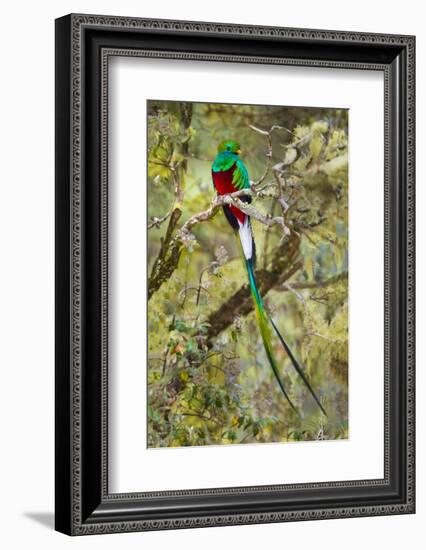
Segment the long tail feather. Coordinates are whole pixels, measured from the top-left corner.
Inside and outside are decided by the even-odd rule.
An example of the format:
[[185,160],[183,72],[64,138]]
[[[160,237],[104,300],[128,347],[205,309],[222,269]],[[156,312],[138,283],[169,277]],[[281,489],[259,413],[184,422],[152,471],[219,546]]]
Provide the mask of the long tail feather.
[[281,343],[290,359],[293,366],[306,386],[322,412],[326,416],[328,416],[301,367],[281,334],[272,318],[264,309],[263,302],[257,287],[254,275],[255,247],[250,224],[249,218],[246,218],[245,223],[240,225],[238,233],[241,247],[241,251],[244,258],[248,274],[251,292],[255,307],[255,312],[264,346],[272,369],[283,394],[294,411],[298,412],[291,400],[280,377],[278,367],[273,354],[270,329],[268,321],[270,322]]
[[251,259],[246,260],[246,265],[249,278],[250,287],[255,307],[255,312],[264,346],[268,359],[276,379],[284,396],[287,400],[293,410],[298,414],[299,414],[295,406],[289,396],[280,377],[278,369],[273,353],[272,349],[270,328],[268,323],[268,319],[265,313],[262,300],[259,293],[255,282],[253,270],[253,264]]
[[320,402],[311,385],[303,371],[300,365],[294,356],[291,350],[285,341],[272,318],[269,316],[270,321],[277,335],[290,359],[295,369],[299,375],[302,379],[315,401],[324,415],[328,416],[324,408]]

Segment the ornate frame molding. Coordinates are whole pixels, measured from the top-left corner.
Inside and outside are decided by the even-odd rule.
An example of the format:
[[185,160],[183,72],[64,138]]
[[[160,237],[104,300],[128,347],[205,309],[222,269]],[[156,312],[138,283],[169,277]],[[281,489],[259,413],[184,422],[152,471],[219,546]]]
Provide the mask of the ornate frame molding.
[[[68,216],[68,225],[57,218],[57,245],[62,246],[68,238],[68,248],[60,251],[57,248],[57,529],[70,535],[414,513],[414,135],[415,134],[415,37],[71,14],[57,21],[57,217]],[[124,494],[109,494],[107,473],[108,368],[107,338],[108,297],[108,216],[107,217],[108,171],[107,123],[108,123],[108,60],[111,55],[381,70],[385,78],[385,479],[295,485]],[[88,483],[84,454],[89,452],[84,429],[88,411],[83,408],[88,392],[85,371],[85,331],[87,269],[89,270],[87,232],[93,229],[85,211],[88,179],[86,151],[89,144],[86,133],[91,92],[87,68],[95,59],[99,66],[100,102],[99,137],[99,416],[97,416],[100,447],[96,461],[99,464],[91,473],[99,473],[99,480]],[[388,487],[396,482],[391,479],[391,438],[405,437],[405,471],[401,475],[399,496],[379,504],[314,506],[308,503],[306,509],[260,510],[244,513],[151,517],[142,510],[132,517],[122,511],[129,506],[134,508],[145,499],[306,492],[307,490],[330,490]],[[96,31],[111,30],[117,36],[229,37],[238,42],[242,37],[271,43],[325,44],[324,58],[163,50],[108,43],[89,47],[88,30],[96,37]],[[398,435],[390,430],[395,388],[391,391],[391,361],[395,354],[405,364],[399,367],[399,376],[404,376],[402,410],[405,408],[404,425]],[[378,52],[389,52],[389,61],[355,60],[359,45],[366,45]],[[393,117],[396,100],[406,106],[404,135],[395,136],[395,117]],[[395,313],[404,319],[402,332],[406,340],[395,347],[390,336]],[[400,301],[404,311],[392,309],[392,288],[401,283]],[[392,273],[392,262],[400,261],[405,282]],[[348,59],[327,58],[327,51],[348,51]],[[398,216],[398,248],[391,227]],[[400,178],[397,196],[401,202],[395,204],[394,177]],[[392,158],[392,151],[400,151],[396,166]],[[68,299],[69,309],[66,314],[60,308]],[[63,402],[64,390],[69,391],[69,401]],[[68,429],[59,435],[68,421]],[[66,489],[58,488],[58,485],[68,484]]]

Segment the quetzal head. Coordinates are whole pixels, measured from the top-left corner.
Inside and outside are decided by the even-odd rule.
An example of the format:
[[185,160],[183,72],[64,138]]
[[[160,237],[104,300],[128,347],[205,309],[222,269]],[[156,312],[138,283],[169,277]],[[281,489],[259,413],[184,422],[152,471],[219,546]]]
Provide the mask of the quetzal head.
[[221,153],[228,152],[236,154],[240,154],[240,146],[238,142],[234,140],[230,139],[229,140],[225,140],[221,142],[218,146],[218,153]]

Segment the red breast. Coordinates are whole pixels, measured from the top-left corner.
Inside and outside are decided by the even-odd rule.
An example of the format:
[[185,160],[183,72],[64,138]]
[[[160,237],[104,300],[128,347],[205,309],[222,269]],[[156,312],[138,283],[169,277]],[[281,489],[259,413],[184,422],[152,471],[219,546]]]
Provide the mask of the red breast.
[[[232,193],[238,190],[234,185],[232,181],[233,177],[233,173],[236,167],[235,163],[232,167],[225,171],[220,171],[218,172],[212,171],[212,176],[214,185],[218,193],[221,195]],[[243,223],[245,219],[245,214],[240,210],[234,206],[230,205],[230,210],[239,221]]]

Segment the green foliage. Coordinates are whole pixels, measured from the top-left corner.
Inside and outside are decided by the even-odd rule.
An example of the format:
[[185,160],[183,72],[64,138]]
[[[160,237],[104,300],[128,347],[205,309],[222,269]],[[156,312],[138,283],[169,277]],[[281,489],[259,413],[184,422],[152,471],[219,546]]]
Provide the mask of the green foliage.
[[[176,195],[170,166],[179,165],[184,194],[178,228],[191,216],[208,209],[214,196],[210,170],[217,146],[221,140],[235,138],[241,145],[241,155],[253,181],[261,177],[265,169],[267,146],[265,137],[248,128],[250,124],[267,129],[279,124],[289,130],[275,130],[272,135],[273,154],[272,165],[280,165],[285,181],[285,199],[289,207],[284,219],[291,230],[301,236],[294,262],[295,272],[289,280],[273,287],[265,296],[265,305],[302,364],[328,413],[327,419],[322,415],[292,367],[279,342],[274,340],[274,351],[280,366],[284,383],[302,415],[297,417],[284,399],[269,368],[253,312],[231,315],[231,322],[214,339],[210,339],[210,318],[247,283],[247,275],[234,237],[222,213],[193,228],[194,237],[183,250],[173,273],[151,297],[148,308],[148,446],[155,447],[333,439],[348,438],[348,166],[347,111],[237,105],[193,104],[189,115],[180,103],[156,101],[149,103],[148,124],[148,219],[161,218],[171,209]],[[281,228],[253,222],[259,267],[269,270],[273,267],[282,239]],[[265,181],[267,192],[252,203],[260,212],[281,215],[277,180],[270,171]],[[148,231],[148,270],[154,263],[168,228],[168,219]]]

